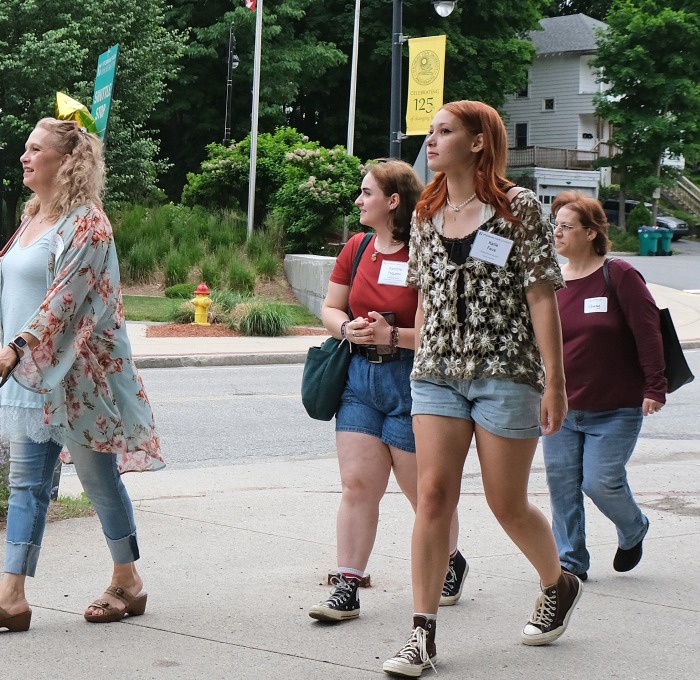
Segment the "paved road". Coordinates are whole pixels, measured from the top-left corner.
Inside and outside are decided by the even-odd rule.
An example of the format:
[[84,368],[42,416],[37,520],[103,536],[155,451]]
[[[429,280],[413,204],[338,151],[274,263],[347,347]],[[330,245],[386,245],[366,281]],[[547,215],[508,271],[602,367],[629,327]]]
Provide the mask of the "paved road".
[[[150,369],[141,371],[155,412],[169,466],[176,469],[247,463],[276,459],[313,458],[335,455],[333,423],[318,422],[308,418],[301,404],[299,394],[302,365],[272,365],[207,368]],[[697,417],[697,405],[700,401],[700,378],[669,397],[668,406],[659,414],[647,419],[642,430],[640,456],[644,459],[661,455],[670,440],[688,441],[700,439],[700,421]],[[700,376],[700,350],[690,350],[687,355],[695,374]]]

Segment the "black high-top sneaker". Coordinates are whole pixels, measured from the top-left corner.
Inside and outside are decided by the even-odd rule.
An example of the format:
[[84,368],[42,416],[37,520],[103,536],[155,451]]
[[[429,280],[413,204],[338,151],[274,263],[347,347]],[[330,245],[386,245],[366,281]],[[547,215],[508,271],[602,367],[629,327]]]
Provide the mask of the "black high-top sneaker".
[[311,618],[323,621],[340,621],[358,617],[360,613],[360,604],[357,592],[360,583],[359,579],[348,579],[342,574],[338,574],[335,586],[328,599],[310,608],[308,613]]
[[548,644],[559,638],[565,631],[572,613],[583,592],[583,585],[578,577],[566,571],[562,571],[560,578],[555,585],[543,589],[536,602],[535,608],[521,634],[521,640],[524,644],[536,646]]
[[460,599],[465,580],[469,571],[469,566],[466,560],[458,550],[454,557],[450,557],[448,569],[443,586],[439,606],[445,606],[454,605]]
[[437,660],[435,641],[435,635],[436,621],[427,619],[422,616],[413,616],[413,622],[414,628],[407,642],[394,657],[384,662],[383,671],[390,675],[404,677],[419,677],[425,668],[432,667],[436,673],[435,664]]

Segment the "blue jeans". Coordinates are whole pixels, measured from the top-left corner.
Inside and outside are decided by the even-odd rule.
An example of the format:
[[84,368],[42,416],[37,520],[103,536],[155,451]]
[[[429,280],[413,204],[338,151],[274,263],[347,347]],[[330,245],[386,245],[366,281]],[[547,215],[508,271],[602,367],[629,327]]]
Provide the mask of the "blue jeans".
[[590,557],[586,547],[585,520],[583,493],[587,496],[606,517],[614,523],[617,529],[619,548],[630,549],[643,539],[650,524],[637,505],[627,482],[626,465],[635,447],[643,418],[641,408],[623,408],[606,411],[569,411],[560,432],[543,437],[544,457],[553,518],[553,532],[558,546],[561,565],[578,574],[587,571],[590,565]]
[[[5,563],[4,572],[34,577],[45,527],[54,468],[62,447],[53,441],[38,443],[28,440],[10,443],[10,495],[8,508]],[[139,559],[139,553],[132,504],[118,472],[116,456],[91,450],[71,442],[67,444],[79,478],[87,495],[99,517],[113,561],[123,565]]]

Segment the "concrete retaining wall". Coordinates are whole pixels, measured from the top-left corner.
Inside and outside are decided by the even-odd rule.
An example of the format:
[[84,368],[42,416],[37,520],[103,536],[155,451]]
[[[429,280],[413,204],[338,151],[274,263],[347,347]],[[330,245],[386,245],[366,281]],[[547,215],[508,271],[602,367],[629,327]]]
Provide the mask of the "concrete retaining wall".
[[336,258],[327,256],[305,255],[293,255],[285,255],[284,264],[285,274],[292,289],[300,304],[304,305],[314,314],[320,318],[322,305],[326,294],[330,275],[334,267]]

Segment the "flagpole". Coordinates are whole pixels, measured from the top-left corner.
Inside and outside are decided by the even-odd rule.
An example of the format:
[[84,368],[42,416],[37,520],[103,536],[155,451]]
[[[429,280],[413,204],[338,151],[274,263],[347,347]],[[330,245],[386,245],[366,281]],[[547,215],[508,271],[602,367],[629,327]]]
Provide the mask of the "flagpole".
[[262,26],[263,0],[257,0],[256,11],[256,30],[254,60],[253,97],[251,120],[251,138],[248,204],[247,241],[251,238],[253,231],[255,204],[256,173],[257,159],[258,112],[259,108],[260,80],[261,58]]
[[[354,140],[356,97],[357,66],[358,60],[359,27],[360,21],[360,8],[361,0],[356,0],[354,18],[354,24],[353,43],[351,67],[351,78],[348,121],[347,138],[346,148],[348,155],[353,155],[354,151]],[[348,239],[348,219],[346,216],[343,222],[342,242],[346,243]]]

